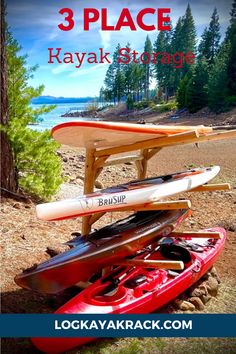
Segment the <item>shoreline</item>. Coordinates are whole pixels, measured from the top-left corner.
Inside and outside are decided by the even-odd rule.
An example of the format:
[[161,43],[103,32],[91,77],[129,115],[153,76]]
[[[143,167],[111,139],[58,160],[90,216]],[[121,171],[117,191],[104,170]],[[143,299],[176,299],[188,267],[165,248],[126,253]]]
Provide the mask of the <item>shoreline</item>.
[[184,110],[176,110],[160,113],[156,112],[149,107],[141,110],[137,110],[127,111],[124,107],[124,105],[118,105],[102,110],[98,110],[69,112],[66,113],[60,116],[65,118],[85,118],[89,119],[93,118],[97,120],[121,122],[132,123],[147,123],[169,125],[169,124],[180,125],[182,124],[187,125],[195,125],[222,126],[231,126],[234,130],[236,123],[236,108],[226,112],[218,114],[210,112],[208,108],[204,108],[196,113],[192,114]]

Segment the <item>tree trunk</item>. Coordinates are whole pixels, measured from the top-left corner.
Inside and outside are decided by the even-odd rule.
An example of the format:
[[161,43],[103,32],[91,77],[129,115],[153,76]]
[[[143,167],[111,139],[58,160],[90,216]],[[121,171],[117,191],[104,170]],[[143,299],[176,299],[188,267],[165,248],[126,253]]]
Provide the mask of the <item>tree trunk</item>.
[[145,68],[145,72],[144,87],[144,96],[146,100],[147,98],[147,71],[146,70],[148,69]]
[[169,88],[165,87],[165,102],[168,103],[169,99],[169,94],[168,89]]
[[145,80],[145,98],[148,102],[149,98],[149,87],[150,83],[149,85],[150,77],[150,69],[148,65],[146,65]]
[[[17,176],[17,172],[15,167],[14,158],[9,139],[5,131],[1,131],[1,154],[0,158],[1,162],[1,188],[6,189],[11,192],[16,192],[18,188]],[[1,74],[1,81],[0,85],[1,89],[0,93],[1,109],[0,122],[3,127],[7,128],[9,123],[8,108],[7,85],[7,74],[6,51],[6,34],[5,13],[5,9],[4,0],[1,0],[1,41],[0,52]]]
[[149,100],[149,87],[150,75],[149,71],[150,69],[148,66],[147,77],[147,89],[146,98],[148,102]]

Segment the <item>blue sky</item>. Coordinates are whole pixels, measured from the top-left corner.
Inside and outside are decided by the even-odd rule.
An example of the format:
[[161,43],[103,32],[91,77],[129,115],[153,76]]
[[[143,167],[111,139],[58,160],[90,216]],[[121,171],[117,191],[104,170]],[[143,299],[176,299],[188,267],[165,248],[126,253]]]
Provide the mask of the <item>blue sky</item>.
[[[73,0],[58,0],[54,1],[46,0],[6,0],[8,14],[7,19],[14,36],[22,46],[22,53],[28,53],[28,65],[34,65],[38,63],[39,67],[30,83],[32,86],[45,85],[44,95],[74,97],[97,96],[103,83],[107,68],[106,64],[96,64],[90,65],[85,63],[78,69],[72,64],[48,64],[48,48],[54,48],[61,47],[63,52],[97,52],[100,47],[112,53],[118,42],[125,46],[128,40],[133,48],[141,52],[147,33],[153,41],[157,35],[157,31],[147,32],[141,30],[133,31],[126,29],[116,32],[100,31],[100,23],[92,24],[90,32],[84,32],[82,26],[82,20],[83,8],[93,7],[99,9],[103,7],[108,7],[109,24],[115,24],[122,8],[128,7],[133,15],[145,7],[171,7],[170,17],[174,25],[179,17],[183,15],[189,1],[195,21],[198,37],[202,34],[203,30],[208,24],[215,5],[220,16],[221,30],[224,34],[229,22],[229,13],[231,8],[232,0],[192,0],[188,1],[180,0],[135,0],[126,0],[122,1],[114,0],[89,0],[85,1]],[[62,16],[57,12],[64,7],[69,7],[74,11],[76,24],[73,30],[66,32],[61,31],[57,26],[62,20]],[[147,15],[146,20],[152,20]]]

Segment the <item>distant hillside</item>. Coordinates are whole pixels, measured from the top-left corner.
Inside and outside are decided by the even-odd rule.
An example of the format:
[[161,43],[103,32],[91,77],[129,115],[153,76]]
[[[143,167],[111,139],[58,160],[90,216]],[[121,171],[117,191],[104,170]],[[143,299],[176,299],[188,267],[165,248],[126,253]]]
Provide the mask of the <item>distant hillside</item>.
[[45,96],[39,96],[41,97],[33,98],[31,101],[31,103],[36,104],[50,104],[69,103],[86,103],[92,101],[94,101],[94,98],[92,97],[72,98],[74,97],[63,97]]

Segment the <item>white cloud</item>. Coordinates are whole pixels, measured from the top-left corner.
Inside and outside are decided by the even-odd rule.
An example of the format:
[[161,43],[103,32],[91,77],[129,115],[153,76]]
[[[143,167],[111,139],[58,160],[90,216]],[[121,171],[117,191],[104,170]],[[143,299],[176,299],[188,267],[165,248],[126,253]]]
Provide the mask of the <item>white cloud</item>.
[[101,37],[101,43],[104,49],[105,50],[106,50],[110,47],[111,37],[111,32],[109,31],[102,31],[100,28],[99,33]]
[[85,69],[76,69],[76,71],[72,71],[74,72],[70,74],[69,77],[75,77],[89,74],[92,71],[104,70],[104,66],[106,66],[109,64],[107,63],[101,63],[99,64],[92,64],[94,65],[90,67]]
[[72,64],[68,64],[64,63],[65,64],[60,64],[53,68],[51,72],[55,75],[57,75],[66,71],[70,71],[73,70],[73,66]]

